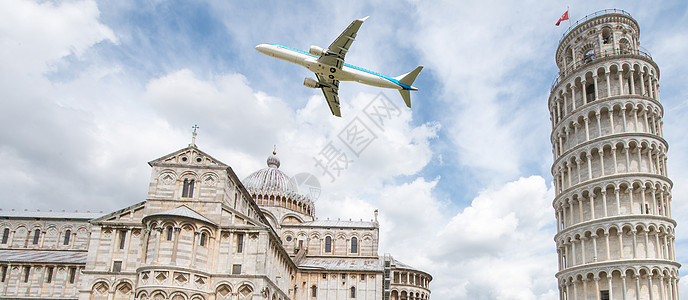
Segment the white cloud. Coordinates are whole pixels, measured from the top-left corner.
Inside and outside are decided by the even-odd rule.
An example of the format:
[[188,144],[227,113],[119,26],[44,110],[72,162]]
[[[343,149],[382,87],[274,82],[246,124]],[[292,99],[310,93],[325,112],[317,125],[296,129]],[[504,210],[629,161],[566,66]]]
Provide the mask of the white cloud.
[[433,268],[435,278],[441,278],[433,287],[433,294],[441,298],[464,299],[544,299],[553,296],[556,283],[551,277],[556,271],[556,255],[550,250],[553,245],[554,226],[550,216],[550,204],[554,190],[548,189],[543,178],[533,176],[508,183],[503,186],[481,192],[463,211],[454,216],[426,247],[427,254]]
[[[550,11],[547,6],[519,2],[514,4],[481,2],[468,3],[448,2],[418,5],[418,26],[414,44],[426,63],[440,78],[442,102],[436,104],[446,108],[439,112],[442,122],[446,124],[451,142],[459,148],[456,152],[462,165],[467,167],[483,182],[490,184],[512,179],[518,176],[526,163],[547,153],[547,149],[534,139],[545,139],[548,126],[546,105],[542,104],[542,116],[534,116],[529,110],[539,107],[522,98],[542,96],[541,92],[533,93],[544,86],[532,84],[534,73],[548,68],[542,62],[542,57],[551,57],[554,43],[544,47],[537,47],[542,40],[553,35],[548,26],[542,26],[545,19],[533,17],[545,15]],[[539,135],[525,134],[536,128]],[[517,9],[524,6],[530,7],[526,11]]]
[[97,5],[94,1],[73,1],[56,4],[52,2],[37,3],[29,1],[8,0],[0,2],[0,33],[2,43],[3,65],[12,71],[35,72],[39,74],[45,70],[47,65],[60,58],[73,53],[79,56],[95,43],[105,40],[116,42],[116,38],[113,32],[106,26],[98,22],[99,11]]

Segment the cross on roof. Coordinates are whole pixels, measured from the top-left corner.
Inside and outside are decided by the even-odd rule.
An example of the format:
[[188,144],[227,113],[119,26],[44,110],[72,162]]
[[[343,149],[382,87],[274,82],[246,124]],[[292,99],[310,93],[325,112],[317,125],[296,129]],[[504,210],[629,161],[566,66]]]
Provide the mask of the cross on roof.
[[197,129],[200,128],[197,124],[194,124],[192,127],[193,131],[192,136],[192,141],[190,145],[191,146],[196,147],[195,141],[197,134]]

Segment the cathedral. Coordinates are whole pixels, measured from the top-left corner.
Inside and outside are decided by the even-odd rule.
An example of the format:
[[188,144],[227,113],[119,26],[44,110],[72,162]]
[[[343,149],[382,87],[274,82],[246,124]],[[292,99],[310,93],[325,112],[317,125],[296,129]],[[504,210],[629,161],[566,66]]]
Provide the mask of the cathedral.
[[231,167],[203,152],[193,142],[187,147],[149,162],[152,169],[147,197],[143,201],[111,213],[0,211],[0,299],[161,299],[184,300],[228,299],[372,299],[415,300],[429,299],[431,275],[394,259],[391,255],[378,253],[379,225],[375,211],[375,219],[368,221],[321,220],[315,217],[315,205],[309,195],[300,192],[289,176],[279,170],[280,161],[274,152],[267,160],[267,166],[240,180]]

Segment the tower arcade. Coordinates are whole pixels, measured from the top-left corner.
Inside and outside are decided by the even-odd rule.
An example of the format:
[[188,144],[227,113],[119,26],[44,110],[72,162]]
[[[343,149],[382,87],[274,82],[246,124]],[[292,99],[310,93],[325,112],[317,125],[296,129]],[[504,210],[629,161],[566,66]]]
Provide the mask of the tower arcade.
[[557,222],[556,246],[559,259],[559,271],[556,275],[561,300],[597,299],[663,299],[678,300],[678,270],[680,266],[676,261],[674,242],[676,222],[671,218],[672,183],[667,174],[666,164],[668,144],[663,138],[662,125],[663,110],[659,97],[659,68],[648,53],[639,46],[639,25],[627,12],[619,10],[604,10],[587,16],[573,25],[560,40],[556,55],[559,74],[553,83],[548,103],[552,127],[551,140],[554,159],[552,168],[555,190],[553,205]]

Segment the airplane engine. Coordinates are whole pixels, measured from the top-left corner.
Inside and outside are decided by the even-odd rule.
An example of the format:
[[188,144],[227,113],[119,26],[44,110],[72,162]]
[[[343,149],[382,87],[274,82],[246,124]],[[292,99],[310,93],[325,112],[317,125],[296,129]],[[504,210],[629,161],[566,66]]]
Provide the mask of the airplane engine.
[[316,56],[320,56],[324,54],[326,54],[326,50],[320,47],[316,46],[311,46],[309,50],[309,53]]
[[311,88],[320,88],[322,85],[316,80],[308,77],[304,79],[304,86]]

